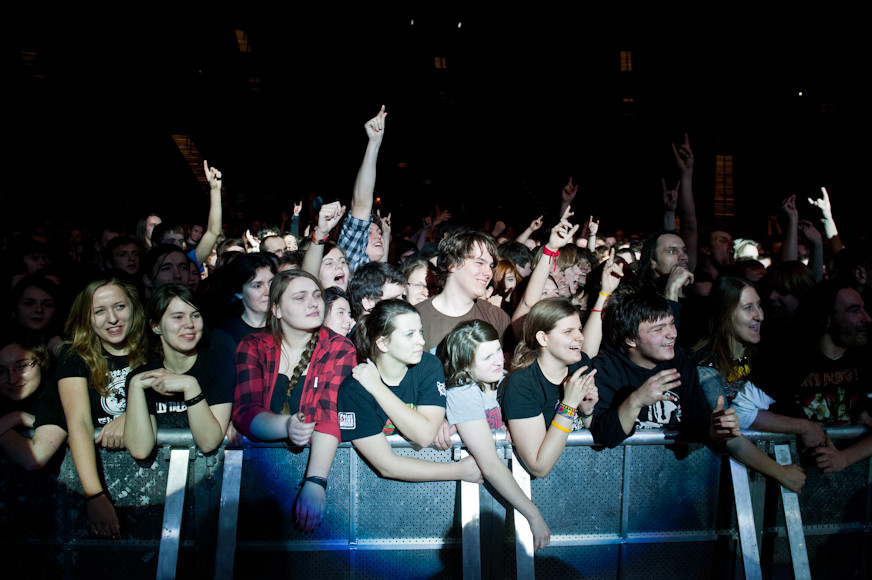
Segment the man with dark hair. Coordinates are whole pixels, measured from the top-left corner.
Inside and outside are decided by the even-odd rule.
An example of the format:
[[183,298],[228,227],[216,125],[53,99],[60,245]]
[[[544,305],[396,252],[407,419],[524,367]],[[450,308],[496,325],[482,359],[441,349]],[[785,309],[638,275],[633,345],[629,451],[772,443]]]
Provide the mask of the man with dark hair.
[[698,437],[719,442],[740,435],[738,419],[733,409],[722,410],[724,403],[721,397],[713,413],[709,408],[697,377],[695,365],[676,343],[677,333],[671,308],[666,299],[654,291],[622,289],[611,295],[604,312],[603,327],[604,344],[594,362],[599,397],[591,429],[596,442],[613,448],[640,428],[667,428],[688,431]]
[[467,320],[482,320],[494,326],[501,337],[510,323],[508,315],[501,309],[482,299],[492,278],[497,252],[492,237],[480,232],[466,232],[447,237],[440,242],[437,257],[437,265],[443,289],[441,293],[416,305],[424,325],[425,349],[433,351],[447,334],[458,324]]
[[383,300],[402,298],[405,290],[406,279],[397,267],[383,262],[371,262],[360,267],[355,273],[348,285],[347,293],[355,320],[359,320],[364,314],[368,314],[377,303]]
[[[797,419],[812,421],[823,427],[863,424],[872,428],[872,412],[868,342],[868,336],[872,320],[865,309],[862,297],[849,283],[833,280],[818,283],[803,300],[796,315],[800,328],[810,329],[811,335],[798,338],[798,344],[789,360],[777,361],[768,365],[756,379],[761,387],[777,399],[771,408],[773,412],[760,411],[751,428],[786,433],[796,433]],[[818,466],[824,473],[833,473],[872,456],[872,434],[857,441],[850,441],[840,450],[827,436],[823,445],[812,450]]]
[[262,239],[260,247],[261,251],[268,252],[280,258],[283,256],[287,248],[284,238],[278,235],[269,235]]
[[499,246],[498,251],[499,257],[507,259],[513,262],[517,268],[522,278],[527,278],[531,274],[532,268],[531,264],[532,258],[532,253],[523,243],[512,241]]

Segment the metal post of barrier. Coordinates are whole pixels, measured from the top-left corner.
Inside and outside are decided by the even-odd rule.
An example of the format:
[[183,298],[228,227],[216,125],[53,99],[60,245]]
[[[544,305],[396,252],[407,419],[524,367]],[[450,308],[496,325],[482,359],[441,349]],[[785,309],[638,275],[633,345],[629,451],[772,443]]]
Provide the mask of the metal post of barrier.
[[[518,510],[513,510],[515,531],[516,567],[517,578],[523,578],[533,580],[535,577],[533,535],[527,520]],[[527,496],[531,498],[531,479],[529,474],[524,468],[521,463],[514,455],[513,451],[509,448],[510,459],[512,463],[512,473],[515,480],[521,489]]]
[[735,460],[729,459],[736,512],[737,516],[743,564],[746,580],[762,580],[762,574],[758,544],[747,470],[745,466]]
[[164,514],[158,561],[157,580],[175,579],[181,535],[180,535],[186,485],[188,474],[188,465],[191,449],[172,449],[170,457]]
[[[481,578],[481,521],[480,514],[479,485],[461,480],[460,484],[461,502],[461,520],[463,575],[464,580],[477,580]],[[453,450],[455,460],[460,460],[469,455],[467,451],[456,447]]]
[[229,579],[233,578],[236,541],[236,529],[238,517],[241,482],[243,451],[239,449],[226,449],[224,460],[215,561],[215,580]]
[[[781,486],[781,493],[790,550],[794,570],[795,578],[802,580],[811,578],[806,545],[798,497],[796,493]],[[788,465],[792,463],[789,444],[778,443],[774,445],[777,462],[782,465]]]

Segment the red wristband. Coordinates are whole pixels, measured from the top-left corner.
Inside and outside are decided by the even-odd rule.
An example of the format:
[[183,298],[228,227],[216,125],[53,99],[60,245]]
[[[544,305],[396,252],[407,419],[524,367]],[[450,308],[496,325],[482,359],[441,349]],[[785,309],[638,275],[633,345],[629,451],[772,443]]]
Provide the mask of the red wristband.
[[560,250],[555,251],[551,251],[547,246],[543,246],[543,255],[548,256],[554,259],[554,272],[557,268],[556,258],[560,256]]

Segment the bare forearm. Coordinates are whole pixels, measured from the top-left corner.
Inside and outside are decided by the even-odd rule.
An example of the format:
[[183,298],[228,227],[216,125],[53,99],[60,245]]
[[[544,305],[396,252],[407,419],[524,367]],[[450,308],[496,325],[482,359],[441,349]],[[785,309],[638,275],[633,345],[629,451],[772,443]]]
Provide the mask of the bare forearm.
[[339,442],[334,436],[316,431],[312,434],[309,458],[306,474],[307,477],[319,477],[328,478]]
[[592,358],[597,356],[602,340],[602,318],[601,314],[606,302],[607,297],[600,293],[593,307],[583,328],[584,341],[582,345],[582,351]]
[[[189,425],[195,443],[202,452],[207,453],[213,451],[220,446],[223,441],[226,428],[226,423],[223,427],[215,415],[215,409],[204,400],[187,409]],[[215,405],[216,408],[223,407],[228,404]]]
[[125,446],[134,458],[142,460],[148,457],[152,452],[156,443],[156,436],[147,406],[147,400],[143,389],[136,384],[135,378],[128,389],[126,415],[124,427],[124,436]]
[[813,425],[809,420],[789,417],[771,412],[767,410],[760,410],[751,426],[755,430],[766,432],[793,434],[800,434],[805,433]]
[[369,141],[365,153],[364,158],[356,178],[354,186],[351,209],[351,213],[356,219],[367,220],[372,210],[373,196],[376,178],[376,169],[378,154],[380,147],[380,142]]

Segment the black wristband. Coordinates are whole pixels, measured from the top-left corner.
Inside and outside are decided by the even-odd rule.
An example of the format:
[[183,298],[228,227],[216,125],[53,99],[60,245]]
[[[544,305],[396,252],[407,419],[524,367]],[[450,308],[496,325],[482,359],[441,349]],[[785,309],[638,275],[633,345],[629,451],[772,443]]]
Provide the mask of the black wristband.
[[306,482],[311,482],[315,484],[320,485],[326,492],[328,482],[326,478],[322,477],[315,476],[311,476],[304,479],[303,484]]
[[194,397],[190,399],[184,401],[185,405],[189,408],[204,400],[205,400],[205,396],[203,392]]
[[101,491],[97,493],[87,497],[86,496],[84,500],[86,503],[98,497],[106,495],[106,491],[105,490],[101,490]]

